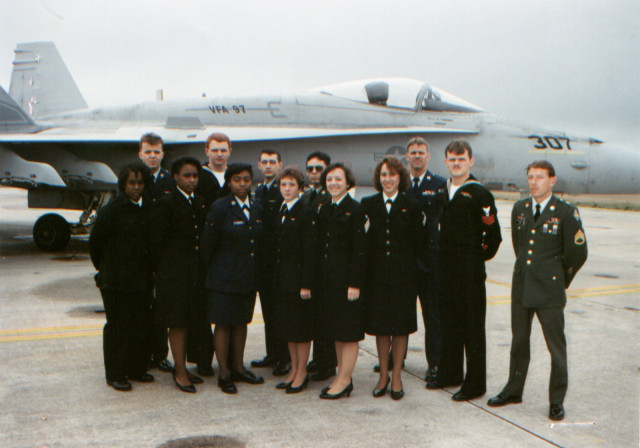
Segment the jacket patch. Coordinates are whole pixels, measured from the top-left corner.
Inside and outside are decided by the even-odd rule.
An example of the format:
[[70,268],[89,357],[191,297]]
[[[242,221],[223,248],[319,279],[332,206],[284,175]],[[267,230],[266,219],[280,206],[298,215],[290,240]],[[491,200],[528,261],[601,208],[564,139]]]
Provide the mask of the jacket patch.
[[578,231],[575,235],[574,240],[575,244],[580,246],[584,244],[586,240],[584,233],[582,230],[578,230]]

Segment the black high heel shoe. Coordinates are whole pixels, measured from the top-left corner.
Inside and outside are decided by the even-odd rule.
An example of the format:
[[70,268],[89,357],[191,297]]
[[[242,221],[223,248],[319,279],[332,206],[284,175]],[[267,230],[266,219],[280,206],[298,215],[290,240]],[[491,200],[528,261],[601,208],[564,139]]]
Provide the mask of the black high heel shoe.
[[305,379],[301,385],[296,387],[292,387],[292,382],[288,388],[287,388],[285,393],[288,394],[292,394],[302,392],[308,385],[310,378],[308,374]]
[[379,389],[374,389],[372,393],[373,397],[377,398],[385,395],[388,387],[391,380],[390,376],[387,376],[387,380],[385,385],[383,388]]
[[391,390],[391,398],[394,400],[399,400],[403,398],[404,394],[403,388],[402,387],[400,391],[394,391],[392,387]]
[[328,389],[320,394],[320,398],[323,399],[338,399],[345,395],[349,397],[354,388],[353,386],[353,382],[350,382],[342,391],[336,394],[331,394],[327,391],[330,389]]
[[195,387],[193,384],[185,385],[181,385],[177,380],[176,378],[175,367],[172,372],[173,379],[176,385],[181,391],[189,393],[195,393],[196,391]]
[[276,385],[275,388],[280,390],[284,390],[289,388],[293,382],[293,380],[289,382],[281,382]]

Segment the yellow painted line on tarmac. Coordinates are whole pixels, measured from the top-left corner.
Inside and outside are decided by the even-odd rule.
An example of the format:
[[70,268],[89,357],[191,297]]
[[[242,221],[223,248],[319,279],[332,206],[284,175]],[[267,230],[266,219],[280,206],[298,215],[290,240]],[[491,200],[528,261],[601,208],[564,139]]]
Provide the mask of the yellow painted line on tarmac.
[[[81,325],[59,326],[19,329],[0,330],[0,343],[5,342],[14,342],[58,339],[80,337],[98,336],[102,335],[103,324],[97,325]],[[567,291],[567,298],[572,299],[605,295],[616,295],[636,293],[640,292],[640,283],[632,284],[592,287]],[[491,306],[507,304],[511,302],[510,295],[503,295],[491,296],[487,298],[487,304]],[[264,324],[263,315],[256,313],[250,325]],[[492,283],[500,284],[506,286],[511,286],[502,282],[492,281]]]
[[[99,325],[83,325],[61,326],[30,328],[20,329],[0,330],[0,343],[5,342],[35,341],[38,340],[48,340],[68,338],[94,336],[98,336],[102,335],[104,323]],[[251,325],[256,324],[264,324],[262,314],[255,314]]]
[[[583,289],[568,290],[567,295],[568,299],[574,299],[588,297],[592,297],[604,295],[619,295],[640,292],[640,284],[628,284],[626,285],[621,285],[607,286],[583,288]],[[496,296],[491,296],[487,298],[487,305],[498,305],[510,303],[510,295],[500,295]]]
[[494,280],[490,279],[486,279],[487,284],[488,283],[495,284],[500,286],[511,287],[511,283]]

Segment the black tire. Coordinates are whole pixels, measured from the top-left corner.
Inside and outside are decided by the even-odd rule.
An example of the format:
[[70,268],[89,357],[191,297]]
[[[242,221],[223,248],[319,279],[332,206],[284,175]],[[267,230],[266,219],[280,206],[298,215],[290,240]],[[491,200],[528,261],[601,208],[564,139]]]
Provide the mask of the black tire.
[[36,221],[33,230],[33,237],[35,242],[39,249],[49,252],[61,251],[66,248],[70,240],[71,231],[70,226],[66,220],[61,215],[50,213],[42,216]]

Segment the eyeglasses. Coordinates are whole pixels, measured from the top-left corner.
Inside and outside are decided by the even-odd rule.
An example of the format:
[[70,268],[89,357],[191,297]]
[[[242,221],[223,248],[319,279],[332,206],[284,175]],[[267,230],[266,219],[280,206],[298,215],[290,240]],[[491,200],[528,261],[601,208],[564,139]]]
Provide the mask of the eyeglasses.
[[320,165],[309,165],[311,166],[306,166],[306,171],[310,173],[315,171],[320,172],[322,172],[323,171],[325,167]]

